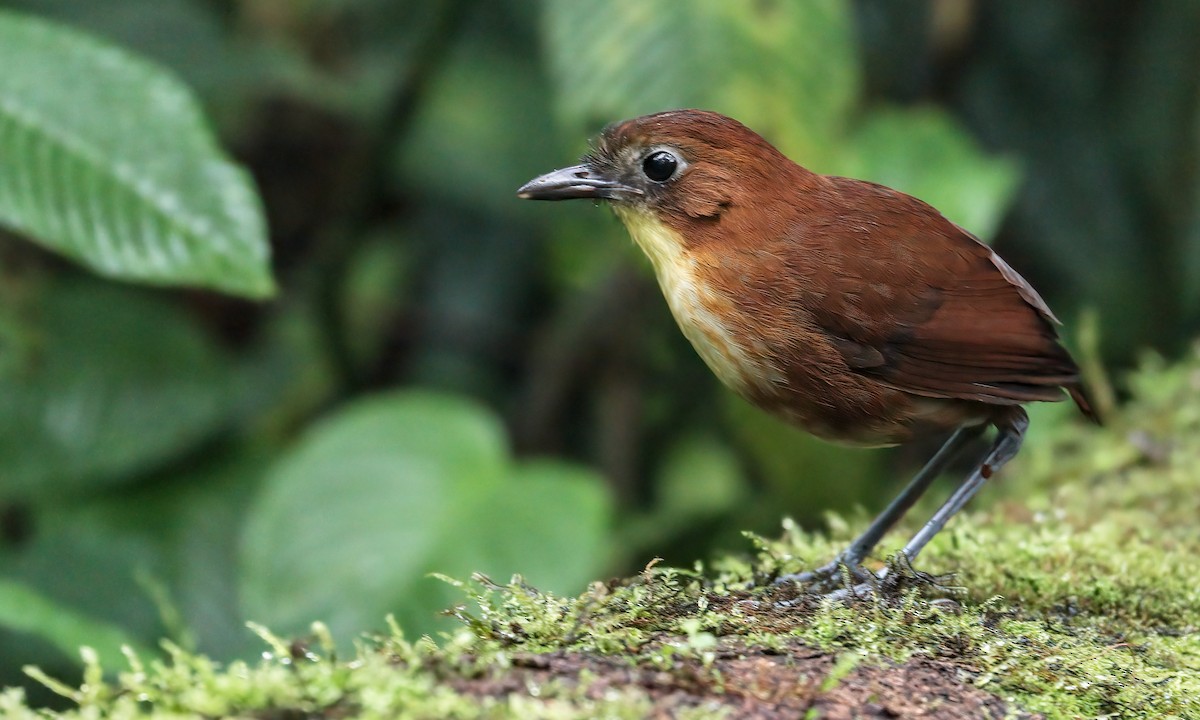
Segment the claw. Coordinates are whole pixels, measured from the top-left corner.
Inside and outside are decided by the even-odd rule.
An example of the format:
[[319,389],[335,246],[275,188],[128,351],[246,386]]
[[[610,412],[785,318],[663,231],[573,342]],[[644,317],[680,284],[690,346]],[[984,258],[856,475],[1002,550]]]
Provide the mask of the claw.
[[774,581],[775,585],[793,583],[811,595],[827,595],[839,588],[843,589],[858,584],[873,582],[876,576],[856,562],[852,563],[843,558],[838,559],[812,570],[781,576]]
[[[902,594],[906,589],[915,587],[921,590],[944,594],[954,594],[962,589],[943,584],[950,576],[935,576],[915,569],[906,555],[901,551],[888,559],[888,566],[875,573],[867,570],[860,565],[850,565],[841,559],[811,570],[778,578],[775,585],[793,582],[802,588],[808,597],[818,596],[835,600],[857,599],[872,595],[882,598],[891,598]],[[778,607],[790,607],[799,603],[795,600],[776,603]]]

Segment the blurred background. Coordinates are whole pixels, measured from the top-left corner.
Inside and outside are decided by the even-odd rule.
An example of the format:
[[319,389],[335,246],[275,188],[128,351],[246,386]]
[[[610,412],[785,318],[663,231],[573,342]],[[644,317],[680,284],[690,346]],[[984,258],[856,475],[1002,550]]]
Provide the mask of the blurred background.
[[[776,535],[783,516],[820,531],[830,511],[857,518],[879,509],[935,445],[869,452],[824,445],[757,412],[720,387],[677,330],[645,263],[607,208],[517,201],[514,189],[536,174],[573,163],[604,123],[670,107],[704,107],[738,117],[810,169],[877,180],[922,197],[993,245],[1038,288],[1065,323],[1064,334],[1108,405],[1123,371],[1147,348],[1175,357],[1200,331],[1200,4],[1186,0],[1069,2],[932,0],[581,3],[569,0],[0,0],[0,9],[29,13],[88,33],[165,67],[192,89],[224,148],[253,175],[267,222],[276,296],[259,302],[201,289],[151,287],[102,279],[11,232],[0,231],[0,618],[0,683],[18,683],[28,662],[70,678],[77,644],[155,646],[161,637],[225,660],[261,652],[246,619],[295,635],[322,618],[346,644],[393,612],[412,635],[450,627],[437,613],[461,597],[432,571],[462,579],[479,570],[502,582],[518,571],[537,588],[578,593],[589,581],[636,572],[655,556],[686,567],[722,551],[748,551],[742,531]],[[1066,405],[1038,408],[1034,426],[1077,422]]]

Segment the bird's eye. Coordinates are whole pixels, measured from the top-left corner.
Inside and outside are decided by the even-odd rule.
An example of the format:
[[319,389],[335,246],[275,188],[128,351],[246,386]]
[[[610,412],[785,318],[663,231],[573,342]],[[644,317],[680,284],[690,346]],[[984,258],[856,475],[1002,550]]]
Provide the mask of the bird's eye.
[[664,182],[668,180],[676,173],[679,162],[673,154],[664,150],[659,150],[648,155],[642,162],[642,169],[647,178],[656,182]]

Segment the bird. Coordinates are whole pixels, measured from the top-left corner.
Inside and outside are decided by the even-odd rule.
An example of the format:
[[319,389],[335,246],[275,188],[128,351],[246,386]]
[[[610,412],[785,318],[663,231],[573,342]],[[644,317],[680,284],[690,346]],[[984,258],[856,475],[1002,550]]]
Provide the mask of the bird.
[[679,109],[638,117],[606,126],[579,163],[538,176],[518,189],[518,198],[550,201],[584,199],[607,202],[650,262],[673,317],[697,353],[724,385],[757,407],[821,439],[854,446],[890,446],[948,433],[945,443],[882,512],[835,559],[813,570],[781,577],[829,593],[846,571],[863,584],[888,572],[868,573],[861,563],[959,454],[992,427],[995,437],[964,481],[899,551],[909,563],[997,471],[1018,453],[1030,422],[1023,404],[1071,398],[1086,417],[1099,423],[1076,363],[1058,338],[1060,322],[1036,290],[991,248],[920,199],[873,182],[816,173],[792,161],[756,132],[730,117],[706,110]]

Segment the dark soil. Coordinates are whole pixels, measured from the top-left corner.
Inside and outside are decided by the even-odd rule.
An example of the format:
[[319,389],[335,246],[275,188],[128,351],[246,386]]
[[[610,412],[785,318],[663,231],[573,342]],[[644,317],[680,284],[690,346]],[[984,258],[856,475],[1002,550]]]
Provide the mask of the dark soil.
[[693,654],[672,655],[659,669],[645,653],[637,659],[561,651],[547,654],[515,654],[512,667],[493,676],[450,680],[457,690],[470,695],[500,697],[511,693],[546,694],[572,689],[596,700],[617,689],[640,688],[652,701],[651,718],[671,718],[686,710],[708,709],[731,718],[848,720],[852,718],[987,719],[1040,717],[1010,712],[1006,702],[970,684],[970,670],[951,661],[915,658],[903,663],[860,663],[844,674],[835,671],[839,657],[797,644],[778,651],[747,647],[732,639],[721,642],[708,665]]

